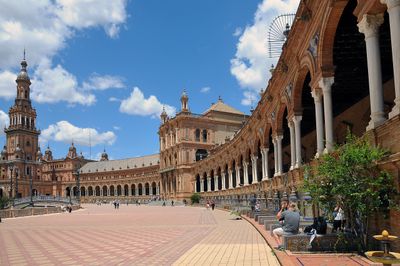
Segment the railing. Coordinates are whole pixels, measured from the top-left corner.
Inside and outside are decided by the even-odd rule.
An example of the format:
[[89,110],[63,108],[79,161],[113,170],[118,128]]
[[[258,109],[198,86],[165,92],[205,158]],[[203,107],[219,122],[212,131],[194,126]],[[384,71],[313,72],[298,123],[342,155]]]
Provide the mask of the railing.
[[[62,203],[67,204],[71,203],[74,204],[78,204],[78,201],[74,198],[65,197],[55,196],[33,196],[32,198],[32,202],[35,203],[41,202],[48,203]],[[18,205],[29,204],[31,201],[31,197],[26,197],[22,198],[14,199],[14,206]]]

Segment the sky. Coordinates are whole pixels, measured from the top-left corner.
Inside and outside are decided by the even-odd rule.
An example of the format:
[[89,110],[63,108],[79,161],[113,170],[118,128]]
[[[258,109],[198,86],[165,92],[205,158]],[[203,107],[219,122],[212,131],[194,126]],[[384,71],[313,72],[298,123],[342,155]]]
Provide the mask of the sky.
[[[256,106],[260,90],[265,88],[270,75],[269,68],[278,58],[268,58],[268,29],[273,19],[280,14],[295,13],[300,0],[112,0],[22,0],[18,1],[0,0],[0,128],[8,127],[8,113],[16,93],[16,79],[25,47],[29,75],[31,79],[31,99],[38,116],[37,127],[41,130],[40,145],[43,153],[49,144],[55,158],[65,157],[72,142],[86,158],[97,160],[104,148],[112,160],[153,154],[159,152],[158,131],[160,124],[159,116],[164,106],[170,117],[180,110],[180,95],[185,89],[189,97],[189,107],[193,113],[203,113],[220,95],[224,102],[248,114],[251,106]],[[5,133],[0,131],[0,144],[5,144]]]

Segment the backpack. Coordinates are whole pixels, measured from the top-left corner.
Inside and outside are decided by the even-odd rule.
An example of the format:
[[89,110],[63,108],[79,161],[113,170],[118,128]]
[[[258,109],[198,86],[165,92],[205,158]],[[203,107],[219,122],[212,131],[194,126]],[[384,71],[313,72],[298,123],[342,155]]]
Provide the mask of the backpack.
[[325,219],[323,218],[325,217],[319,216],[321,217],[316,217],[314,218],[313,229],[316,229],[318,235],[319,234],[326,234],[327,230],[327,224]]

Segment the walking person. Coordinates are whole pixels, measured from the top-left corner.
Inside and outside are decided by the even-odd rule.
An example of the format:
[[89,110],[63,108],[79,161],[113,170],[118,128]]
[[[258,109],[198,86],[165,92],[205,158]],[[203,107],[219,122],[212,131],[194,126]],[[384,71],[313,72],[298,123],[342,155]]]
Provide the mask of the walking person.
[[215,207],[215,202],[213,201],[211,201],[211,207],[213,211]]
[[174,200],[171,201],[171,206],[174,206]]

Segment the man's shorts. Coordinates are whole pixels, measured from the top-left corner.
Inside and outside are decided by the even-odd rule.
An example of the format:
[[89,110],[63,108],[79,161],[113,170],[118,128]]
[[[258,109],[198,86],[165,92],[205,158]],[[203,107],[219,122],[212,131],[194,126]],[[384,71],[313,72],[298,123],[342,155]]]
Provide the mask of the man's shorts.
[[273,230],[273,234],[277,235],[278,236],[282,236],[284,233],[284,231],[282,227],[278,227],[280,228],[276,228]]

